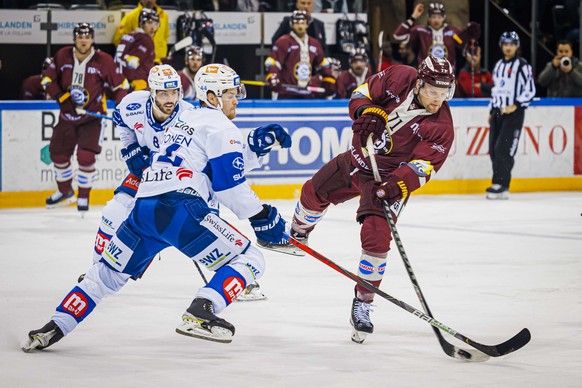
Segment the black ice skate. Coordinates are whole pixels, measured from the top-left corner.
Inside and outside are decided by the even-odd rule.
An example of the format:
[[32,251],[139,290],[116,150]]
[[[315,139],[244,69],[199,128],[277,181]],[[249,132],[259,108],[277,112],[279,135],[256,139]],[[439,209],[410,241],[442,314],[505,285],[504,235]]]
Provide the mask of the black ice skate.
[[267,298],[262,292],[260,286],[257,281],[248,285],[244,290],[235,300],[241,302],[255,301],[266,300]]
[[[257,245],[262,248],[282,253],[298,256],[305,256],[305,252],[300,249],[294,245],[286,241],[280,244],[276,244],[257,239]],[[296,239],[303,244],[308,245],[308,234],[300,234],[294,231],[291,231],[291,236]]]
[[79,212],[86,212],[90,209],[89,208],[88,198],[78,198],[77,201],[77,208]]
[[44,326],[38,330],[34,330],[29,332],[28,337],[29,337],[25,343],[22,347],[22,350],[27,353],[33,350],[41,350],[46,348],[52,345],[60,340],[64,335],[60,328],[52,320]]
[[504,200],[509,199],[508,187],[502,187],[501,185],[497,184],[493,184],[492,186],[486,189],[486,197],[487,199],[498,200]]
[[353,301],[351,313],[350,323],[353,327],[352,336],[352,341],[359,343],[363,343],[367,335],[373,333],[374,327],[371,322],[369,313],[372,311],[372,305],[354,298]]
[[73,189],[66,193],[62,193],[58,190],[48,198],[46,200],[46,208],[49,209],[68,205],[74,203],[76,199]]
[[234,326],[225,320],[215,315],[212,302],[206,299],[200,298],[196,298],[187,310],[182,317],[183,322],[175,329],[177,333],[197,338],[224,343],[230,343],[235,332]]

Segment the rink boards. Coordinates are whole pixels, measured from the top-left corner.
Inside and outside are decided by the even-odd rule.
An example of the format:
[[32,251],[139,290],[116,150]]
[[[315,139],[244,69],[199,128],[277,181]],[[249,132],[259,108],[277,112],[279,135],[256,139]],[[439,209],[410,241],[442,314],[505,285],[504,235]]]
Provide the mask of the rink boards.
[[[240,102],[236,123],[245,133],[252,128],[272,122],[280,123],[292,136],[293,144],[290,149],[271,151],[264,167],[247,175],[247,179],[261,197],[267,199],[285,199],[297,197],[302,183],[324,164],[349,147],[352,131],[347,109],[347,100],[321,101],[284,101],[250,100]],[[512,191],[582,190],[582,99],[547,99],[534,102],[527,111],[513,171]],[[0,153],[0,207],[41,206],[46,195],[54,190],[55,184],[48,149],[52,129],[58,118],[57,104],[52,102],[1,102],[0,106],[1,122]],[[431,183],[421,189],[419,193],[480,193],[490,184],[491,170],[488,148],[487,100],[454,100],[450,103],[455,125],[455,140],[447,162]],[[126,175],[127,170],[119,155],[120,145],[119,135],[109,120],[104,121],[103,150],[97,161],[97,178],[91,200],[91,204],[102,204],[112,196],[112,191]]]

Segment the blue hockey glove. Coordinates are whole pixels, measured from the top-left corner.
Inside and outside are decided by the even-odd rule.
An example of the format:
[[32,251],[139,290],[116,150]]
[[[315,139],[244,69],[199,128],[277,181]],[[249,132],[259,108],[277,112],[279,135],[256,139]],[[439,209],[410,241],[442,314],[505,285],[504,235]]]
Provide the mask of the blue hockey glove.
[[148,155],[144,153],[142,149],[137,142],[125,148],[121,149],[122,160],[123,159],[127,165],[130,172],[140,178],[141,178],[143,170],[144,169],[150,166],[150,159]]
[[276,208],[269,205],[263,205],[263,210],[253,217],[249,218],[250,223],[254,230],[257,239],[263,241],[275,244],[280,244],[286,241],[290,238],[286,232],[286,224],[283,218],[281,217]]
[[289,148],[291,145],[291,136],[278,124],[267,124],[269,125],[262,126],[252,130],[248,136],[248,142],[250,149],[260,157],[268,154],[277,141],[283,148]]

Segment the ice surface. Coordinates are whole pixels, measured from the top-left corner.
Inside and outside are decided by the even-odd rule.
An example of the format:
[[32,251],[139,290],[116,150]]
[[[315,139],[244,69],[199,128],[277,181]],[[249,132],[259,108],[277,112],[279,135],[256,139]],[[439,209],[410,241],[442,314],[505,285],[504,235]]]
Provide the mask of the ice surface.
[[[83,220],[74,207],[53,210],[25,209],[0,211],[0,242],[3,266],[0,275],[0,387],[236,387],[580,387],[582,376],[582,193],[534,193],[512,195],[510,201],[487,201],[481,196],[415,196],[398,223],[402,241],[434,317],[466,336],[484,344],[500,344],[526,326],[532,331],[532,342],[515,353],[483,363],[460,362],[444,355],[429,325],[378,296],[372,318],[376,330],[361,346],[350,341],[349,311],[353,294],[353,282],[311,257],[295,257],[264,250],[268,268],[260,283],[269,300],[264,302],[234,303],[221,314],[237,327],[232,344],[221,344],[185,337],[173,331],[202,281],[194,265],[174,249],[166,250],[152,264],[141,281],[129,283],[122,291],[102,302],[88,319],[69,335],[48,350],[27,355],[19,349],[28,331],[45,325],[56,306],[90,264],[92,245],[101,210],[94,206]],[[310,246],[351,271],[355,271],[359,254],[359,228],[353,219],[357,201],[331,208],[310,239]],[[389,254],[388,269],[381,288],[391,295],[421,308],[396,250]],[[292,214],[294,201],[273,201],[287,218]],[[225,217],[250,236],[250,226],[225,211]],[[444,332],[445,338],[461,347],[468,347]]]

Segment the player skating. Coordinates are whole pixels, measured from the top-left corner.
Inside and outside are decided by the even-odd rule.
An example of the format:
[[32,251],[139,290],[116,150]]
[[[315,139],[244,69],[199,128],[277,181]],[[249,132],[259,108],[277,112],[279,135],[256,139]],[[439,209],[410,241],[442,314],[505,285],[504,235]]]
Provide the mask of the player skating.
[[[41,329],[31,331],[22,350],[43,349],[53,344],[69,333],[86,318],[103,298],[120,290],[130,278],[137,279],[141,277],[156,254],[166,247],[174,246],[191,258],[215,272],[209,283],[200,289],[176,330],[180,334],[221,342],[230,342],[235,331],[234,326],[217,315],[243,291],[246,285],[261,277],[264,271],[264,260],[260,251],[251,245],[249,240],[217,215],[216,209],[209,206],[210,199],[214,197],[234,212],[240,219],[248,218],[258,238],[277,244],[286,238],[285,223],[275,208],[261,203],[246,181],[242,133],[231,121],[236,115],[236,106],[245,93],[239,76],[227,66],[213,63],[202,68],[196,78],[197,94],[205,107],[186,111],[165,131],[159,153],[152,156],[151,166],[144,171],[134,209],[119,228],[98,262],[88,270],[84,279],[67,294],[48,323]],[[255,130],[251,135],[253,152],[266,154],[276,141],[286,148],[291,144],[290,137],[275,124],[268,130]]]

